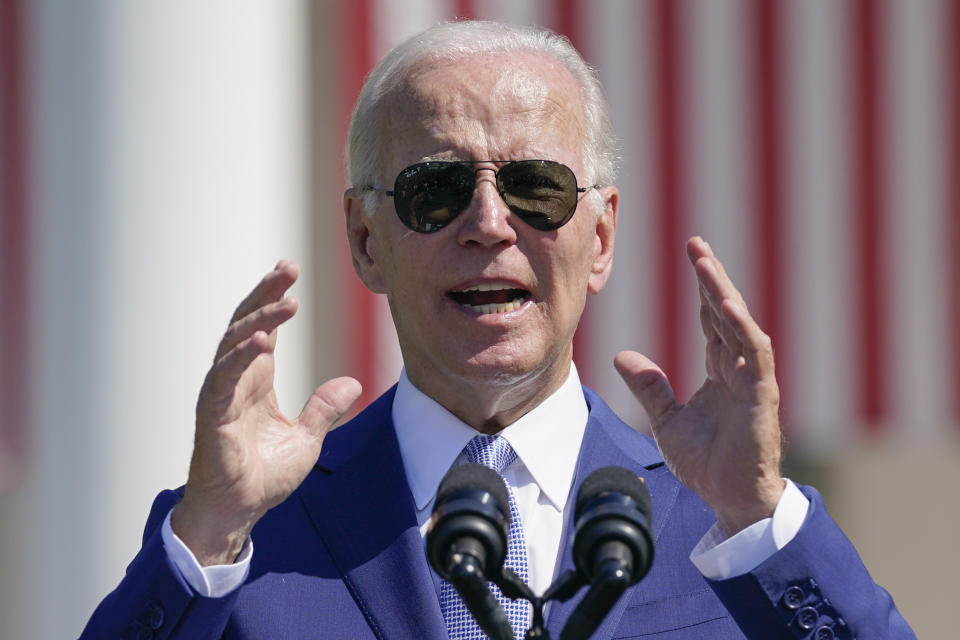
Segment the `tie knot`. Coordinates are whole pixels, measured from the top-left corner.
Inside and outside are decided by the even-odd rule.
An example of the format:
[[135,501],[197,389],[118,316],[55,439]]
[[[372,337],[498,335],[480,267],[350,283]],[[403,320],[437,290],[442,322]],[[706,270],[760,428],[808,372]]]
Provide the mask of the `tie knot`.
[[483,435],[477,435],[464,447],[464,453],[470,461],[489,467],[500,474],[516,459],[517,455],[505,438],[499,436]]

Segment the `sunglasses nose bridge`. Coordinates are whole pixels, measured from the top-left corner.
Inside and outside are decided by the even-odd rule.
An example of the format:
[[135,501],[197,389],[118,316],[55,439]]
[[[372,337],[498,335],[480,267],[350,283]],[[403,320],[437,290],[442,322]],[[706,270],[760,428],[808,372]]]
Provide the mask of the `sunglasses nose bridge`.
[[[498,170],[492,167],[475,167],[474,170],[475,175],[474,188],[474,196],[484,182],[492,184],[499,193],[499,185],[497,180]],[[490,172],[488,173],[480,173],[482,172]]]
[[512,213],[503,198],[496,179],[497,170],[489,167],[483,167],[476,170],[476,181],[470,204],[460,217],[464,218],[464,223],[460,230],[461,240],[466,243],[478,243],[486,245],[515,240],[516,232],[509,219]]
[[[501,196],[503,196],[498,179],[498,169],[491,167],[474,167],[475,180],[474,180],[472,196],[470,205],[473,206],[474,202],[478,200],[482,204],[484,198],[490,199],[494,204],[502,204],[506,210],[506,205]],[[496,196],[492,194],[486,193],[488,188],[492,188]]]

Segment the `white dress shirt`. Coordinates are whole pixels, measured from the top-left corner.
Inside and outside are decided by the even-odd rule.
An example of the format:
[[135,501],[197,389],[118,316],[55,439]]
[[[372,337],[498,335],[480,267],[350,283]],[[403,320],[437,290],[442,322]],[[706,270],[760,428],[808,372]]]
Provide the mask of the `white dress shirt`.
[[[573,363],[565,383],[541,404],[499,433],[510,443],[518,457],[503,473],[514,489],[527,544],[530,587],[537,593],[543,593],[555,576],[566,510],[573,507],[570,497],[577,462],[589,411]],[[401,374],[391,411],[407,479],[415,503],[421,534],[425,536],[438,486],[443,477],[477,432],[412,385],[404,370]],[[706,578],[716,580],[729,578],[749,572],[788,543],[797,533],[806,515],[809,500],[788,480],[787,488],[772,518],[764,519],[727,539],[715,525],[692,551],[690,559]],[[249,539],[235,564],[201,568],[190,551],[171,530],[169,513],[161,532],[168,556],[190,585],[202,596],[220,597],[239,587],[246,578],[254,548]]]
[[[527,544],[529,583],[534,592],[541,593],[550,585],[557,564],[565,513],[589,412],[575,368],[571,363],[571,373],[561,387],[538,406],[497,434],[507,440],[517,455],[516,459],[502,474],[513,488]],[[414,498],[421,534],[425,537],[437,490],[444,475],[461,455],[465,446],[478,433],[414,386],[403,371],[393,406],[393,418],[408,481]]]

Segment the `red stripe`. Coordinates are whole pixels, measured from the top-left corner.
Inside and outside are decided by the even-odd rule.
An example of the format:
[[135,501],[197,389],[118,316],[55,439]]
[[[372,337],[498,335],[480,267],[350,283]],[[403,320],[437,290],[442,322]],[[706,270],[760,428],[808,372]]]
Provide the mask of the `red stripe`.
[[[344,282],[347,320],[343,328],[348,352],[344,356],[347,374],[355,377],[362,383],[364,390],[360,400],[354,405],[355,410],[363,408],[373,400],[378,389],[374,389],[376,366],[376,340],[377,330],[374,295],[365,288],[355,275],[348,247],[342,242],[339,260],[340,282]],[[339,107],[338,141],[345,142],[352,109],[362,87],[364,78],[373,65],[373,18],[370,0],[356,0],[341,5],[340,41],[336,50],[346,53],[340,57],[339,95],[342,101]],[[346,237],[341,216],[335,216],[341,238]],[[342,166],[340,148],[337,144],[335,166]],[[341,184],[346,184],[346,176],[341,173]]]
[[881,125],[881,48],[882,18],[880,5],[872,0],[857,0],[853,14],[850,42],[854,84],[854,115],[851,130],[855,160],[854,207],[856,245],[853,249],[857,258],[859,277],[855,280],[859,297],[852,302],[859,315],[857,326],[860,388],[859,409],[869,432],[878,432],[887,407],[885,401],[886,378],[884,369],[888,364],[882,290],[883,272],[882,250],[885,231],[882,187],[884,183],[882,155],[884,149]]
[[27,350],[28,340],[28,253],[29,229],[28,225],[26,124],[25,93],[23,67],[25,19],[19,2],[0,2],[0,40],[3,44],[3,53],[0,57],[0,213],[0,268],[0,355],[0,405],[3,417],[0,421],[0,490],[8,487],[20,474],[18,467],[23,463],[27,436],[25,427],[28,423],[27,388],[30,372]]
[[960,373],[960,333],[956,332],[957,320],[960,316],[960,2],[945,1],[947,15],[943,23],[945,27],[945,78],[948,100],[946,115],[949,154],[945,166],[944,183],[947,189],[945,215],[949,231],[946,255],[951,256],[950,283],[952,329],[948,332],[953,341],[952,347],[953,359],[952,383],[955,417],[960,426]]
[[458,19],[476,19],[476,12],[474,0],[454,0],[454,17]]
[[571,42],[581,53],[586,59],[586,53],[582,47],[583,43],[582,35],[580,28],[581,22],[579,14],[579,0],[554,0],[553,21],[553,30],[557,33],[567,36]]
[[680,39],[676,36],[679,25],[678,4],[672,0],[659,0],[654,4],[653,32],[647,35],[652,47],[653,89],[651,93],[655,98],[652,127],[656,155],[654,185],[655,262],[658,266],[657,292],[655,296],[660,312],[656,318],[654,357],[674,384],[678,397],[685,398],[688,390],[679,388],[685,385],[687,379],[683,354],[682,336],[683,320],[682,277],[685,267],[683,230],[688,206],[682,188],[681,170],[685,165],[683,156],[684,140],[681,113],[685,100],[681,75],[685,67]]
[[753,36],[754,102],[752,106],[755,124],[753,128],[754,162],[755,245],[757,249],[756,288],[758,300],[751,305],[753,314],[760,325],[770,336],[777,350],[778,376],[781,393],[781,406],[786,406],[783,390],[791,386],[785,379],[787,352],[787,334],[782,310],[785,303],[782,284],[786,281],[787,243],[783,242],[785,200],[782,196],[782,160],[784,156],[781,146],[784,130],[779,104],[782,93],[782,49],[778,46],[782,39],[782,30],[776,3],[769,0],[754,0],[750,8]]

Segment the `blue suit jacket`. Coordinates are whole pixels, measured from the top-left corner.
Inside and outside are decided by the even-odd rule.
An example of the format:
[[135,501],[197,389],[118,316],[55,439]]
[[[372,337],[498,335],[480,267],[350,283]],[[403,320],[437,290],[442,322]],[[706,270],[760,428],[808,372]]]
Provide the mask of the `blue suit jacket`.
[[[394,390],[390,390],[349,423],[329,434],[317,464],[295,493],[259,521],[252,534],[255,550],[247,583],[230,595],[218,599],[198,597],[167,561],[159,530],[164,516],[180,498],[179,491],[165,491],[157,497],[146,527],[143,546],[120,585],[99,605],[81,638],[286,639],[406,639],[443,640],[447,637],[390,416]],[[914,638],[886,591],[873,582],[850,543],[826,513],[819,495],[810,488],[802,489],[812,502],[806,522],[794,540],[750,574],[719,582],[706,581],[688,559],[689,553],[714,520],[711,510],[668,471],[655,444],[620,421],[597,395],[585,388],[590,413],[571,495],[594,469],[610,465],[626,467],[644,478],[652,498],[656,558],[648,575],[621,598],[592,638],[708,639],[743,638]],[[583,591],[570,602],[553,604],[546,623],[555,640]],[[572,522],[566,522],[560,571],[571,568]]]

